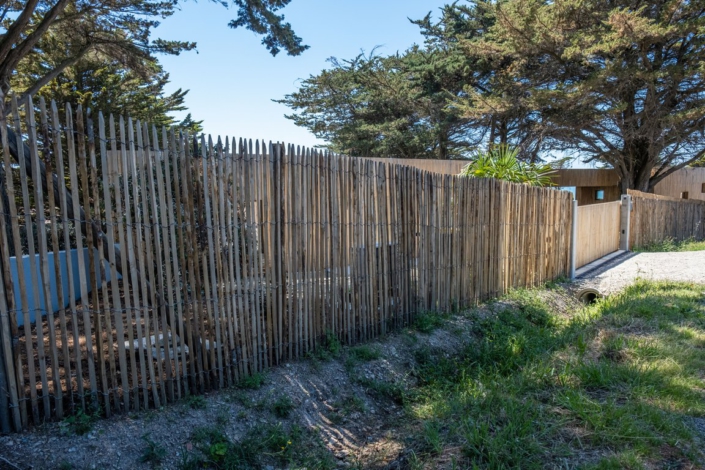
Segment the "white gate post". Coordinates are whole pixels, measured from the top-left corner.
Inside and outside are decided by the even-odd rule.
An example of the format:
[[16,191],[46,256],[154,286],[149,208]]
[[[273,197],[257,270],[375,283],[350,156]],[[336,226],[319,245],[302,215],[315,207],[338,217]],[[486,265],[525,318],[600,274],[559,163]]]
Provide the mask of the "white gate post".
[[571,231],[570,266],[570,279],[573,280],[575,279],[576,266],[577,241],[577,232],[578,210],[578,204],[576,199],[573,199],[572,204],[572,218]]
[[619,246],[620,250],[629,251],[630,227],[631,199],[631,195],[622,195],[621,198],[620,227],[620,241]]

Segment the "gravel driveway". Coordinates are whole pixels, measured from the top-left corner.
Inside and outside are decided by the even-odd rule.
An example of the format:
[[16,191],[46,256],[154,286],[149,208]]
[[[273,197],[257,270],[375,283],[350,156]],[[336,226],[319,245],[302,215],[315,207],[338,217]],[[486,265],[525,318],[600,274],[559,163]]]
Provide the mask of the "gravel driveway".
[[589,287],[597,288],[604,294],[610,294],[622,289],[637,279],[687,281],[699,283],[705,283],[705,251],[693,251],[689,252],[639,253],[630,253],[613,260],[575,280],[577,288]]

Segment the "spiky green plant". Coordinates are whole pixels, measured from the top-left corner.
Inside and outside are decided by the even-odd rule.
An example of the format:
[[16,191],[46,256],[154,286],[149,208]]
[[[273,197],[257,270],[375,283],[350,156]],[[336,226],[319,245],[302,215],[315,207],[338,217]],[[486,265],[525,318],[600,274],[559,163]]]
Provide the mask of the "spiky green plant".
[[516,183],[527,184],[533,186],[553,186],[551,176],[555,170],[548,164],[540,164],[523,162],[518,159],[519,149],[503,145],[497,145],[485,152],[477,152],[472,161],[461,170],[460,176],[480,178],[494,178]]

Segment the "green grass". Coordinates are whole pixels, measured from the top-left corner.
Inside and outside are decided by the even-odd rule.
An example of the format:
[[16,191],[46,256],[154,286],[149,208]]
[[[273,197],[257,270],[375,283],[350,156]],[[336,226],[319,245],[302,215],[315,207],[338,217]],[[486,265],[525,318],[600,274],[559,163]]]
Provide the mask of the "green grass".
[[185,400],[188,406],[193,409],[203,409],[207,407],[207,402],[205,398],[201,395],[189,395]]
[[448,316],[449,315],[437,312],[430,311],[419,313],[412,322],[412,327],[413,329],[422,333],[429,333],[443,325]]
[[638,282],[621,294],[566,313],[552,311],[540,297],[539,291],[523,290],[509,294],[507,306],[495,315],[475,315],[473,340],[454,356],[421,345],[415,352],[417,388],[402,397],[416,430],[412,449],[417,458],[433,468],[434,462],[454,460],[459,468],[540,468],[559,467],[603,469],[618,468],[700,468],[705,464],[690,417],[705,417],[705,382],[701,371],[705,370],[705,285]]
[[83,435],[88,433],[93,430],[94,425],[100,417],[101,415],[100,409],[94,405],[89,405],[89,409],[87,412],[80,409],[77,410],[76,414],[70,416],[64,419],[60,425],[62,432],[69,432],[78,435]]
[[359,345],[348,349],[348,354],[358,361],[366,362],[378,359],[381,357],[381,351],[377,347],[370,345]]
[[670,237],[660,242],[656,242],[640,247],[634,247],[633,251],[640,252],[677,252],[700,251],[705,250],[705,241],[697,241],[693,239],[690,239],[682,241],[676,241]]
[[315,432],[295,426],[286,427],[281,424],[266,424],[251,428],[240,441],[231,441],[219,427],[204,427],[195,429],[191,436],[195,451],[182,454],[182,460],[179,466],[179,470],[212,469],[252,470],[276,467],[319,469],[323,470],[335,468],[335,462]]
[[282,395],[276,399],[272,405],[272,411],[276,417],[284,419],[289,417],[289,416],[295,407],[295,405],[291,399],[287,395]]
[[154,468],[160,465],[166,456],[167,452],[165,448],[161,445],[152,440],[148,433],[142,436],[142,438],[146,445],[143,449],[139,460],[143,463],[149,463]]
[[342,345],[334,333],[328,331],[321,341],[319,345],[307,355],[314,361],[321,361],[325,362],[340,356],[342,349]]
[[245,377],[241,380],[235,385],[238,388],[243,389],[256,390],[260,388],[265,384],[266,380],[266,374],[261,372],[255,373],[249,376]]

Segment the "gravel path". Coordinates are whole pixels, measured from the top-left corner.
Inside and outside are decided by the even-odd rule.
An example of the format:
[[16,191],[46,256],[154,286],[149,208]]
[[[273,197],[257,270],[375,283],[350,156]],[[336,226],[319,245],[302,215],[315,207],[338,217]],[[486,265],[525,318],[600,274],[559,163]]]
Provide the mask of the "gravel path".
[[705,283],[705,251],[693,251],[689,252],[641,253],[630,253],[620,257],[588,273],[576,280],[576,288],[588,287],[596,288],[605,294],[617,292],[633,282],[637,279],[687,281],[699,283]]

